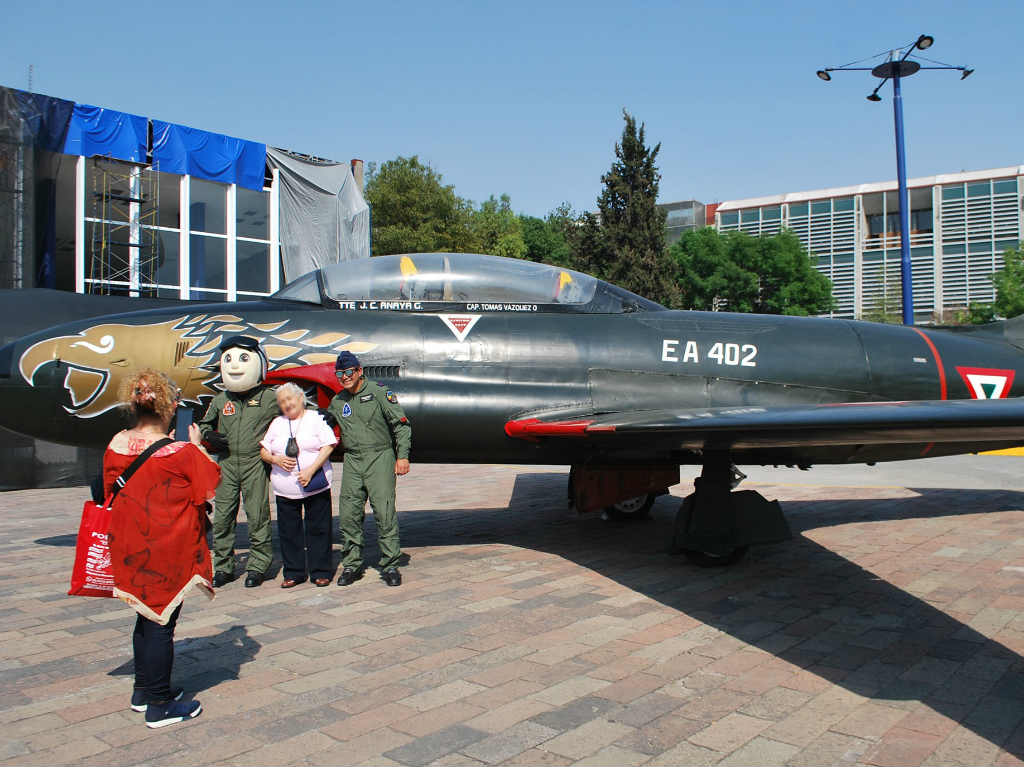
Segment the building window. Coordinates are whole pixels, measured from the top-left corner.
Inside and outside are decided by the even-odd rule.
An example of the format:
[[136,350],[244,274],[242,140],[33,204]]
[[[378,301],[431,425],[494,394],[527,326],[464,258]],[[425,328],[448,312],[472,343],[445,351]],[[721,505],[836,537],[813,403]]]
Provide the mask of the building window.
[[241,293],[249,293],[266,294],[269,290],[269,244],[239,240],[237,244],[237,290]]
[[921,209],[919,210],[912,210],[910,214],[910,226],[912,233],[925,233],[933,231],[933,218],[931,209]]
[[167,298],[178,298],[180,294],[180,278],[179,235],[178,231],[160,231],[158,235],[158,258],[156,274],[157,284],[153,286],[139,286],[154,288],[158,297]]
[[226,242],[224,238],[192,234],[189,240],[190,286],[194,294],[196,288],[214,290],[220,292],[226,292]]
[[236,204],[236,235],[241,238],[251,238],[265,240],[269,240],[269,193],[264,191],[257,191],[238,186]]
[[190,182],[190,231],[195,232],[204,232],[222,234],[226,234],[226,193],[227,189],[225,185],[193,178]]

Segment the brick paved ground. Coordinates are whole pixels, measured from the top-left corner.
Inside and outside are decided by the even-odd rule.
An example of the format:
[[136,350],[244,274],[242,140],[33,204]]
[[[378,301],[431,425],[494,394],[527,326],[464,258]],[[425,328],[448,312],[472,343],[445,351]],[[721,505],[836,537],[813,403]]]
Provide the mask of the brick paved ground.
[[152,732],[127,707],[131,689],[130,611],[117,601],[64,597],[83,489],[9,492],[0,497],[0,760],[20,764],[651,764],[1020,764],[1024,751],[1024,492],[757,485],[766,496],[781,498],[797,539],[761,549],[733,569],[704,571],[665,553],[676,502],[663,497],[647,522],[618,525],[564,511],[565,470],[555,468],[418,466],[399,485],[406,582],[398,590],[385,587],[373,573],[352,587],[278,589],[277,580],[253,591],[235,581],[211,601],[188,599],[178,627],[175,680],[202,701],[205,712],[195,721]]

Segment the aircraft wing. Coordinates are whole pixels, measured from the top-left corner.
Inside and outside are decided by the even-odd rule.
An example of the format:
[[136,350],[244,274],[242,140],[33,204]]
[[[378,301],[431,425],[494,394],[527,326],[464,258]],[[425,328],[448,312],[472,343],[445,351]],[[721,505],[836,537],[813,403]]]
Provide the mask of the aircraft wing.
[[511,437],[535,441],[551,439],[587,439],[609,447],[642,444],[669,449],[723,449],[964,442],[1020,441],[1024,445],[1024,398],[1002,399],[843,403],[788,406],[747,406],[619,412],[563,418],[551,415],[536,418],[524,417],[506,422],[505,431]]

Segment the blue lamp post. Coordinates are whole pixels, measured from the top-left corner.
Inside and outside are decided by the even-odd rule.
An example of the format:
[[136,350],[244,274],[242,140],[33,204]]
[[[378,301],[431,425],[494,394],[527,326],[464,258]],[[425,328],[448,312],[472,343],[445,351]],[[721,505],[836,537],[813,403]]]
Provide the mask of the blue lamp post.
[[903,324],[914,325],[912,278],[910,250],[909,206],[906,179],[905,146],[901,84],[901,80],[916,73],[922,69],[940,69],[959,70],[963,80],[975,70],[960,66],[954,66],[933,62],[934,66],[924,66],[908,57],[916,50],[926,50],[935,42],[933,37],[921,34],[916,41],[899,49],[890,51],[886,61],[873,67],[853,66],[856,62],[838,67],[827,67],[816,72],[817,76],[824,81],[831,81],[830,71],[868,71],[882,80],[866,98],[874,103],[882,100],[878,92],[888,79],[893,81],[893,100],[900,224],[902,303]]

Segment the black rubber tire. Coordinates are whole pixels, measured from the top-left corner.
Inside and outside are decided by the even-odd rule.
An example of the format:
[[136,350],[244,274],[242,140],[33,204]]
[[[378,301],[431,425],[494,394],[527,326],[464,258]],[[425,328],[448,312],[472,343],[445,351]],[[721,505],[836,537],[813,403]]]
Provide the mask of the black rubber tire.
[[701,551],[691,550],[685,550],[682,552],[690,562],[701,567],[709,568],[714,567],[724,567],[734,565],[745,557],[749,550],[749,546],[745,545],[736,547],[732,551],[725,555],[716,555]]
[[646,494],[614,504],[605,508],[605,513],[609,519],[622,520],[634,520],[647,518],[657,496],[653,494]]

